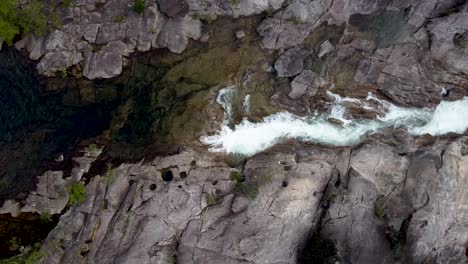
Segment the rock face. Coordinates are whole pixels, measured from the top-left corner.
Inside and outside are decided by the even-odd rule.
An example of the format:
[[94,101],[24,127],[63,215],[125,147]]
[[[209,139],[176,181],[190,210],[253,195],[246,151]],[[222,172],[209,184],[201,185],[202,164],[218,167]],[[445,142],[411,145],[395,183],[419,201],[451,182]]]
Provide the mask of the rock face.
[[166,0],[159,0],[157,1],[160,11],[169,17],[174,18],[179,18],[183,17],[189,12],[189,8],[188,3],[184,0],[178,0],[174,1]]
[[[276,261],[287,263],[296,260],[296,248],[307,236],[308,231],[317,225],[316,217],[322,209],[320,204],[327,184],[334,175],[334,165],[312,160],[296,163],[294,154],[269,154],[261,155],[248,161],[242,171],[232,168],[210,156],[190,151],[173,156],[157,158],[150,164],[124,164],[112,171],[111,176],[104,177],[96,176],[87,186],[88,194],[87,201],[63,215],[56,229],[50,233],[43,249],[48,253],[44,263],[74,263],[85,253],[86,263],[174,263],[176,258],[178,263],[271,263]],[[62,249],[52,248],[55,241],[62,241]],[[166,178],[169,172],[173,178]],[[244,182],[239,177],[246,177]]]
[[394,146],[400,139],[389,137],[384,140],[375,138],[360,147],[333,149],[295,144],[277,147],[267,152],[248,159],[243,166],[232,168],[216,156],[188,150],[176,155],[155,158],[151,163],[123,164],[103,176],[94,176],[87,186],[87,198],[85,202],[74,206],[61,216],[59,224],[49,235],[41,250],[48,256],[41,263],[74,263],[79,260],[89,263],[314,263],[323,259],[312,258],[305,262],[299,252],[313,251],[313,248],[304,248],[305,242],[313,233],[334,243],[337,255],[329,257],[343,263],[420,263],[428,260],[432,263],[465,263],[466,223],[466,165],[468,158],[460,153],[466,138],[453,141],[444,140],[427,148],[419,148],[415,142],[406,142],[412,147],[408,155],[399,155]]
[[64,171],[47,171],[42,175],[37,177],[37,182],[35,191],[29,193],[25,201],[20,203],[19,201],[13,200],[6,200],[0,209],[0,214],[11,214],[12,216],[16,216],[22,213],[57,214],[61,213],[68,203],[70,198],[70,194],[68,188],[70,183],[79,182],[84,174],[89,170],[91,165],[101,153],[103,149],[99,149],[92,151],[84,151],[83,156],[75,157],[74,160],[78,166],[74,167],[68,177],[64,177]]
[[[40,249],[46,254],[41,263],[243,263],[467,263],[468,220],[467,135],[456,135],[411,137],[403,129],[383,132],[354,147],[336,148],[293,142],[277,146],[244,160],[227,155],[211,153],[198,142],[180,148],[176,155],[161,156],[138,163],[124,163],[102,175],[89,175],[86,201],[67,209]],[[258,120],[270,113],[288,111],[303,117],[330,110],[327,91],[354,98],[383,97],[395,104],[411,107],[432,107],[443,99],[454,100],[467,95],[468,75],[468,2],[452,0],[381,1],[317,0],[313,1],[253,0],[228,1],[206,0],[148,2],[143,14],[120,13],[132,6],[129,1],[107,0],[101,10],[91,0],[77,2],[63,13],[68,22],[44,38],[27,37],[15,44],[17,48],[27,50],[31,59],[39,59],[38,72],[48,76],[71,67],[82,68],[84,76],[91,79],[111,78],[120,74],[129,56],[136,51],[165,48],[174,53],[182,53],[189,45],[190,40],[207,40],[212,32],[220,32],[211,23],[218,16],[264,15],[251,31],[244,24],[232,28],[227,37],[197,54],[190,53],[185,61],[176,61],[164,78],[175,87],[166,94],[175,94],[177,103],[190,96],[191,104],[171,110],[172,115],[192,114],[181,121],[162,125],[166,133],[177,138],[171,127],[196,133],[187,123],[210,120],[205,132],[216,131],[213,124],[222,124],[222,109],[215,105],[215,90],[227,86],[233,88],[232,124],[243,119]],[[94,157],[85,157],[69,179],[64,179],[61,172],[49,172],[39,178],[36,191],[29,194],[24,205],[14,200],[5,201],[0,213],[62,211],[69,200],[59,195],[69,181],[79,181]],[[375,119],[377,113],[367,111],[349,99],[353,118]],[[326,256],[322,247],[324,242],[332,245]],[[343,121],[330,118],[330,123],[343,127]]]

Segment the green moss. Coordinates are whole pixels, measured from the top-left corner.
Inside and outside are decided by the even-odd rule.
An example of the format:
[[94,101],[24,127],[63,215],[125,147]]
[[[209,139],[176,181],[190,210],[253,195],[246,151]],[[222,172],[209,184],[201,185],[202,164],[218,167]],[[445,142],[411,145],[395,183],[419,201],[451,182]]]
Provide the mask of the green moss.
[[73,205],[84,202],[86,199],[86,189],[84,184],[80,182],[71,182],[68,187],[69,201],[69,205]]
[[98,152],[98,146],[95,144],[93,143],[88,146],[88,150],[92,155],[96,155]]
[[73,68],[71,73],[75,78],[79,79],[82,77],[82,73],[78,70],[79,69]]
[[67,77],[68,76],[67,67],[63,67],[59,69],[61,70],[60,71],[63,78]]
[[50,16],[50,20],[53,27],[56,28],[61,28],[62,26],[62,24],[60,20],[54,11]]
[[144,12],[145,6],[145,0],[135,0],[135,2],[133,8],[134,12],[139,13],[137,14],[142,14]]
[[113,172],[113,168],[111,162],[107,163],[106,168],[105,176],[104,176],[106,180],[107,184],[111,184],[115,181],[116,177],[115,173]]
[[15,36],[20,33],[20,29],[17,22],[18,18],[18,13],[15,0],[2,0],[0,3],[0,37],[9,45],[11,45]]
[[62,0],[61,3],[62,6],[68,8],[72,6],[72,0]]
[[238,187],[243,195],[252,200],[256,198],[259,192],[259,190],[257,184],[253,182],[250,183],[246,182],[241,182],[243,183],[238,183]]
[[48,20],[46,15],[43,12],[44,7],[44,3],[38,0],[33,0],[30,4],[25,7],[20,13],[20,17],[21,17],[18,21],[18,23],[22,29],[23,32],[28,33],[32,33],[38,36],[42,36],[46,33],[48,29],[47,24]]
[[17,256],[8,259],[0,260],[0,264],[33,264],[37,263],[46,256],[44,252],[40,250],[40,244],[38,243],[37,242],[31,250]]
[[207,205],[209,206],[213,205],[217,203],[217,200],[215,196],[208,194],[207,197]]
[[376,206],[374,208],[374,212],[376,216],[380,219],[382,219],[384,215],[384,209],[382,207]]
[[40,214],[39,218],[42,224],[43,223],[48,223],[52,222],[53,218],[52,220],[52,215],[50,213],[46,212]]
[[273,17],[274,13],[274,10],[271,8],[266,9],[268,10],[263,11],[263,13],[262,13],[264,17]]
[[230,180],[232,181],[241,182],[245,180],[245,179],[244,175],[239,172],[235,171],[234,171],[230,173]]
[[364,37],[373,40],[377,44],[378,48],[384,48],[397,42],[400,38],[405,36],[412,32],[409,25],[406,23],[405,10],[400,10],[398,11],[383,11],[370,14],[354,14],[350,16],[349,23],[354,30],[353,30],[357,37]]
[[119,23],[120,23],[124,22],[127,17],[123,15],[119,15],[114,17],[114,22]]
[[43,2],[38,0],[34,0],[27,4],[22,6],[21,8],[17,7],[17,3],[16,0],[2,0],[0,3],[0,37],[9,45],[11,45],[15,36],[22,32],[27,33],[32,33],[38,36],[42,36],[47,32],[48,28],[47,26],[48,22],[47,16],[43,13],[44,6]]
[[216,18],[210,15],[205,15],[200,18],[201,21],[206,23],[211,26],[214,22]]

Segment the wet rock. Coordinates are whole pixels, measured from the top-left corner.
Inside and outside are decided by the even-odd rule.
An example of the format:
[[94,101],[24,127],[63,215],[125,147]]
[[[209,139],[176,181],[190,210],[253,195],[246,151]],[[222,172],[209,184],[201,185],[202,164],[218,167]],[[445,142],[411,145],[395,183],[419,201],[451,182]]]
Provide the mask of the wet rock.
[[32,60],[37,60],[46,52],[43,50],[43,46],[44,38],[42,37],[37,37],[31,34],[16,43],[15,44],[15,48],[18,50],[26,49],[29,54],[29,58]]
[[277,73],[278,77],[289,77],[297,75],[302,72],[304,66],[304,62],[305,56],[309,54],[309,52],[303,49],[296,47],[297,48],[292,48],[284,52],[280,56],[276,61],[274,66]]
[[160,11],[169,17],[174,18],[180,18],[185,16],[189,11],[189,7],[188,3],[184,0],[157,0],[158,6]]
[[261,43],[264,48],[277,50],[290,48],[300,44],[307,36],[310,30],[310,25],[306,24],[297,24],[293,21],[283,21],[277,18],[267,18],[257,27],[257,31],[263,38]]
[[74,162],[78,165],[71,170],[71,177],[65,179],[63,171],[46,171],[44,174],[37,177],[37,182],[35,190],[29,193],[25,201],[6,200],[0,209],[0,213],[4,214],[9,213],[13,216],[17,216],[21,213],[37,213],[58,214],[62,212],[69,202],[69,184],[72,182],[76,182],[80,181],[82,176],[90,169],[91,163],[95,161],[102,151],[102,147],[95,150],[85,150],[82,157],[74,157]]
[[327,40],[320,44],[319,51],[317,55],[320,59],[321,58],[327,54],[334,50],[334,48],[330,41]]
[[202,35],[201,26],[201,22],[198,20],[193,20],[189,17],[186,17],[182,19],[168,19],[165,23],[160,32],[157,39],[157,44],[161,47],[166,47],[172,52],[177,53],[181,53],[187,47],[189,38],[195,39],[199,39]]
[[430,49],[431,54],[435,59],[444,63],[449,68],[459,73],[468,74],[468,53],[464,46],[466,41],[464,37],[468,31],[468,11],[461,11],[463,12],[454,13],[444,17],[433,20],[429,25],[429,31],[432,36],[432,41]]
[[291,90],[288,95],[290,97],[293,99],[297,99],[305,95],[311,97],[315,96],[319,88],[320,88],[327,84],[327,82],[321,78],[317,76],[317,74],[309,70],[304,70],[299,75],[295,77],[291,83]]
[[237,31],[235,34],[236,38],[239,39],[243,39],[246,35],[244,31]]
[[460,153],[463,157],[464,156],[468,155],[468,147],[463,147],[460,149]]
[[333,118],[328,118],[327,120],[328,122],[333,124],[337,126],[343,126],[344,124],[344,122],[340,120]]

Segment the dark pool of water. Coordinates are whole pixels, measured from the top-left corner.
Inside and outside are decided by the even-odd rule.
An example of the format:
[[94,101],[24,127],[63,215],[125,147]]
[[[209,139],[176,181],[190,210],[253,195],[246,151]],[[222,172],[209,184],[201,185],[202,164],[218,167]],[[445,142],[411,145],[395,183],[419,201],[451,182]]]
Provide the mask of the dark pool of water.
[[68,154],[73,147],[79,140],[96,136],[109,126],[111,111],[116,105],[109,102],[89,104],[82,106],[64,105],[63,100],[66,92],[46,92],[41,85],[32,64],[10,49],[0,52],[0,200],[14,196],[34,186],[34,179],[44,168],[45,161],[53,161],[53,157],[62,153]]

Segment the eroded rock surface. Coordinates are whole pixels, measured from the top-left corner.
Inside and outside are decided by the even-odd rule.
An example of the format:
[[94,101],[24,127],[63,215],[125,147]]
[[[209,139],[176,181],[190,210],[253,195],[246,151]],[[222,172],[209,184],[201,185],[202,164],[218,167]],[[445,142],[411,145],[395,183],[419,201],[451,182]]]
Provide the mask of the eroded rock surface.
[[[465,1],[422,0],[418,1],[350,1],[346,0],[286,1],[279,0],[201,1],[166,1],[148,2],[143,14],[130,13],[131,3],[123,0],[109,0],[97,8],[95,1],[76,1],[74,7],[62,11],[70,22],[43,38],[27,37],[15,44],[17,48],[27,50],[31,59],[39,59],[38,70],[45,75],[53,75],[69,67],[80,68],[88,79],[109,78],[119,75],[133,52],[164,48],[178,54],[163,79],[176,103],[186,100],[187,104],[174,104],[160,126],[173,143],[187,143],[178,153],[136,163],[125,162],[103,175],[89,175],[86,202],[69,207],[40,249],[47,254],[42,263],[323,263],[316,256],[316,247],[305,247],[307,240],[318,238],[331,242],[334,254],[326,259],[327,263],[466,263],[468,217],[466,167],[466,136],[459,135],[411,137],[402,129],[383,132],[354,147],[336,148],[293,142],[277,146],[246,160],[234,161],[227,155],[211,153],[197,141],[205,133],[213,132],[222,121],[223,108],[216,106],[216,92],[223,87],[234,87],[232,124],[245,118],[254,121],[274,112],[287,111],[304,116],[331,110],[328,91],[355,98],[364,98],[373,95],[407,107],[433,107],[442,100],[454,100],[465,96],[468,83],[467,47],[468,5]],[[25,206],[14,200],[6,201],[0,211],[4,213],[62,211],[67,203],[57,192],[68,183],[59,172],[49,172],[39,178],[37,190],[29,194]],[[228,37],[210,39],[217,30],[211,23],[219,16],[240,16],[260,14],[254,29],[227,25]],[[352,102],[347,102],[348,116],[373,120],[381,113],[366,110]],[[217,42],[187,55],[183,53],[190,45],[190,41]],[[329,119],[330,123],[342,127],[343,121]],[[307,261],[301,256],[309,251]],[[234,32],[244,32],[241,38]]]

